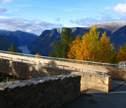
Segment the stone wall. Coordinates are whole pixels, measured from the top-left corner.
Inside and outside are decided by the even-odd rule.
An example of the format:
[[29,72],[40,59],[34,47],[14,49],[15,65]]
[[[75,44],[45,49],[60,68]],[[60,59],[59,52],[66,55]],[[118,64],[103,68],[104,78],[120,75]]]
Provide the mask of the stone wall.
[[100,74],[96,73],[90,73],[84,72],[86,73],[80,72],[75,72],[77,73],[73,73],[81,76],[81,92],[84,92],[90,90],[95,90],[107,93],[111,90],[111,84],[112,86],[111,81],[111,77],[108,75],[104,74],[100,73],[102,74],[98,73]]
[[43,78],[31,79],[32,80],[17,81],[5,83],[0,83],[0,107],[3,108],[58,108],[64,104],[68,102],[72,101],[77,98],[80,94],[80,76],[72,75],[68,75],[66,76],[48,77]]
[[21,62],[8,60],[2,59],[0,61],[0,73],[3,74],[7,75],[12,76],[15,78],[20,79],[31,79],[33,77],[43,76],[43,77],[47,76],[62,75],[66,74],[70,74],[72,72],[65,70],[65,71],[61,68],[55,68],[47,66],[49,65],[45,66],[42,66],[44,65],[37,63],[39,64],[34,64],[33,62],[33,64]]
[[7,74],[8,75],[9,74],[10,76],[11,69],[9,65],[9,60],[0,59],[0,73]]
[[[37,73],[41,73],[44,75],[42,76],[62,74],[61,71],[59,73],[58,71],[56,72],[57,69],[64,70],[68,70],[69,72],[70,73],[74,71],[77,72],[77,71],[82,72],[100,72],[109,74],[113,79],[126,80],[126,71],[122,70],[118,68],[118,65],[114,65],[106,63],[102,64],[103,63],[90,63],[86,62],[80,63],[65,61],[54,60],[48,59],[31,57],[15,55],[10,55],[13,59],[11,61],[10,57],[9,60],[5,60],[2,58],[1,57],[0,64],[0,72],[1,72],[14,75],[22,79],[26,79],[31,77],[31,76],[36,74]],[[54,72],[48,73],[47,69],[42,68],[45,67],[49,67],[53,68],[51,70],[55,69]],[[17,60],[20,58],[20,61]],[[8,56],[10,56],[9,55],[5,55]],[[22,63],[25,62],[27,63]]]
[[30,65],[31,64],[19,62],[16,62],[12,61],[14,62],[11,61],[2,59],[1,61],[0,59],[0,73],[8,75],[21,79],[28,79],[28,77],[29,77],[31,72],[30,71],[29,69]]
[[114,67],[105,67],[109,70],[108,74],[113,78],[111,79],[120,80],[124,80],[125,82],[126,78],[126,70],[121,69],[117,67],[113,68]]

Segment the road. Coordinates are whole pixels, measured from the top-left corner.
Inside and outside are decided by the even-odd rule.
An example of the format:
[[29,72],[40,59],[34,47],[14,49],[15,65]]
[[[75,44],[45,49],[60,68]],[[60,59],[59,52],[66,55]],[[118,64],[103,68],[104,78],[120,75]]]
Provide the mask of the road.
[[84,94],[81,96],[76,100],[68,104],[63,106],[63,108],[126,108],[126,82],[122,81],[114,81],[113,83],[113,87],[114,87],[112,91],[108,94],[100,93],[92,93]]

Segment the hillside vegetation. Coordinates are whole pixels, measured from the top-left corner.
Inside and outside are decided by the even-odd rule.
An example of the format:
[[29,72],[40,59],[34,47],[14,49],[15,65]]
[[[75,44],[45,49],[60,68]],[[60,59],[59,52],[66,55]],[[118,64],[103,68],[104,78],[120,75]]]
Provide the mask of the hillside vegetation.
[[53,46],[53,50],[51,54],[51,56],[58,57],[74,59],[85,60],[94,61],[103,62],[107,62],[114,63],[120,61],[125,61],[126,59],[126,45],[124,45],[121,47],[117,49],[112,44],[109,37],[106,32],[101,33],[97,30],[96,26],[92,26],[89,31],[83,34],[85,35],[81,36],[76,36],[76,38],[73,38],[71,30],[67,28],[63,29],[61,33],[61,39],[54,44]]

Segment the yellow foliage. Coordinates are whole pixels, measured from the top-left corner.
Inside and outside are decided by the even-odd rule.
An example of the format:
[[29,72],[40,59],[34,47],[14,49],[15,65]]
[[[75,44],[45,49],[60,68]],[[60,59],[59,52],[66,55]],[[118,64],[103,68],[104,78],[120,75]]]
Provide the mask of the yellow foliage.
[[82,55],[81,57],[82,53],[81,55],[82,51],[82,46],[81,45],[82,41],[80,37],[78,37],[70,44],[70,48],[67,56],[69,57],[67,58],[78,59],[83,59]]
[[85,60],[98,61],[107,62],[111,62],[114,54],[113,48],[111,44],[110,40],[107,36],[106,33],[103,33],[101,38],[99,41],[99,32],[98,34],[97,30],[95,26],[91,28],[89,32],[87,32],[84,36],[83,34],[82,38],[78,37],[70,44],[70,48],[68,49],[70,49],[67,56],[69,57],[67,58],[76,59]]
[[111,43],[109,38],[106,33],[103,33],[101,38],[100,41],[101,51],[99,52],[100,54],[99,58],[100,56],[99,60],[102,62],[111,62],[115,54],[114,49],[113,51],[113,47]]
[[70,46],[70,49],[68,53],[68,58],[76,59],[87,60],[97,60],[98,53],[99,47],[99,43],[98,38],[99,34],[96,29],[96,27],[92,27],[90,31],[84,35],[83,34],[82,39],[78,37],[74,40]]
[[122,46],[124,47],[121,47],[117,55],[117,60],[120,61],[126,61],[126,45]]

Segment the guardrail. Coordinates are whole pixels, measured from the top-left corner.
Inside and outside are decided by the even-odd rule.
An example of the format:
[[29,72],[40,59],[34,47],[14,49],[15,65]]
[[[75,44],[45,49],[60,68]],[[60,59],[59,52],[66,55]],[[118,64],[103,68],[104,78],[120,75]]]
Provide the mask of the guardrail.
[[[75,63],[86,64],[91,64],[95,65],[93,64],[98,65],[109,66],[118,67],[118,64],[105,63],[99,62],[88,61],[80,60],[72,59],[60,58],[52,57],[44,56],[40,56],[38,57],[44,59],[53,60],[62,61]],[[36,56],[37,55],[27,54],[22,53],[12,52],[0,50],[0,53],[12,54],[15,55],[24,56],[31,57],[35,58]],[[23,59],[22,58],[22,60],[23,60]],[[25,59],[24,58],[24,60],[25,60]]]
[[121,61],[120,63],[119,61],[118,68],[120,68],[124,70],[126,70],[126,61]]

